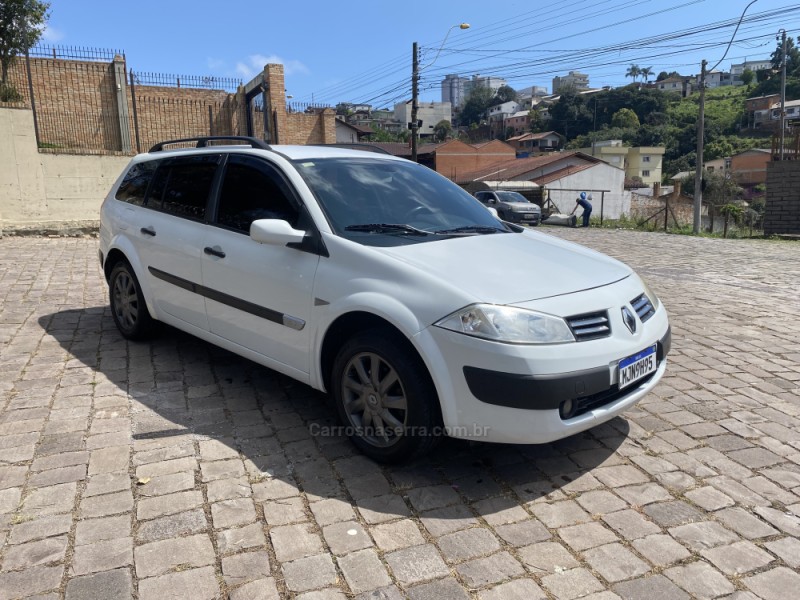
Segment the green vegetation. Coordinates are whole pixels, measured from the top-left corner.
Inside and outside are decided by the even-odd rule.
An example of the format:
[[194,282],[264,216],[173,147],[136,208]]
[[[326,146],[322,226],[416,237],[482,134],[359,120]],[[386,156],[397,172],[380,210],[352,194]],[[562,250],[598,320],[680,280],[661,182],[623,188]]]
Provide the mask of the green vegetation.
[[6,97],[11,99],[3,101],[16,101],[15,95],[16,91],[8,82],[8,72],[12,63],[17,55],[25,53],[39,41],[49,16],[49,3],[32,0],[1,0],[0,5],[0,99]]
[[[589,98],[576,94],[565,94],[551,110],[552,119],[547,127],[569,136],[568,148],[589,147],[595,141],[618,139],[628,146],[664,146],[666,150],[663,169],[665,178],[678,172],[694,169],[699,109],[699,94],[693,94],[687,98],[653,89],[640,89],[635,84],[598,93]],[[751,148],[768,146],[771,141],[755,132],[744,136],[739,132],[746,123],[745,100],[755,93],[745,86],[710,89],[706,94],[705,126],[706,130],[705,160],[711,160],[734,154]],[[596,103],[596,131],[592,131]],[[638,127],[634,117],[640,121]]]

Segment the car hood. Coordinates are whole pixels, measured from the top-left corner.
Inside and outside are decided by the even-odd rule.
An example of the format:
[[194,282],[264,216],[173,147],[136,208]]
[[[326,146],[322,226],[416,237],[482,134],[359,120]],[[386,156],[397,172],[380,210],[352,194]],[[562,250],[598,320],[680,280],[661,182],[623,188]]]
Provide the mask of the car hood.
[[477,301],[498,304],[513,304],[581,291],[607,285],[628,277],[633,271],[621,262],[581,246],[540,233],[526,231],[521,233],[475,235],[400,246],[374,248],[374,250],[415,267],[469,294]]

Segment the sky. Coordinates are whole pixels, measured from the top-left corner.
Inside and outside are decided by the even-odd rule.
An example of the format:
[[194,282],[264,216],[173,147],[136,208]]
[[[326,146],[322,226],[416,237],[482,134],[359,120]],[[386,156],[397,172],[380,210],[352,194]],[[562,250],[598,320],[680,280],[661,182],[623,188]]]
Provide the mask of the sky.
[[[687,76],[699,73],[703,58],[712,67],[725,56],[718,68],[728,70],[732,63],[768,58],[776,46],[775,36],[781,28],[794,38],[800,35],[800,3],[784,0],[757,0],[749,7],[735,37],[733,32],[749,0],[600,0],[540,1],[434,0],[402,3],[306,1],[211,2],[206,0],[138,0],[134,3],[91,0],[51,0],[51,15],[40,44],[111,49],[124,51],[128,67],[135,71],[191,76],[233,77],[247,82],[268,63],[284,64],[286,92],[292,102],[334,105],[339,102],[371,103],[377,109],[410,99],[413,42],[420,46],[420,99],[427,101],[441,101],[440,82],[446,74],[455,73],[468,77],[478,74],[505,78],[515,90],[535,85],[552,89],[552,77],[577,70],[588,74],[591,87],[620,86],[633,81],[625,75],[631,64],[652,68],[653,73],[676,71]],[[458,27],[462,22],[471,25],[467,30]]]

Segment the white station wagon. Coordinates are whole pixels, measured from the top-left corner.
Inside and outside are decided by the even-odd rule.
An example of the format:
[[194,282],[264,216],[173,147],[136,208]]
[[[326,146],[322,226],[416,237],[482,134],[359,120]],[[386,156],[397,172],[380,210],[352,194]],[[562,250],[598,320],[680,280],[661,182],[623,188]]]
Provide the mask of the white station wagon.
[[[500,220],[467,192],[430,169],[399,158],[359,150],[314,146],[270,146],[253,138],[195,138],[162,143],[134,158],[111,190],[101,209],[100,260],[109,283],[111,312],[121,334],[130,339],[146,338],[158,320],[331,394],[346,433],[367,456],[387,462],[409,459],[429,450],[441,435],[503,443],[544,443],[578,433],[619,415],[650,391],[665,373],[671,335],[666,310],[645,284],[627,265],[583,247]],[[165,151],[166,145],[194,146]]]

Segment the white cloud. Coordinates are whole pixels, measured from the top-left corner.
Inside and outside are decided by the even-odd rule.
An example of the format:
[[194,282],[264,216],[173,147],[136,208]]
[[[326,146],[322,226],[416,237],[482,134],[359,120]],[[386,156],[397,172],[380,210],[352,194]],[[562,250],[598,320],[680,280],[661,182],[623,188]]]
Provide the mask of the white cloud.
[[286,75],[301,74],[308,74],[310,71],[303,63],[297,60],[286,60],[276,55],[271,55],[267,56],[259,54],[255,54],[247,57],[245,61],[237,62],[235,69],[236,73],[245,79],[250,79],[257,73],[261,71],[266,64],[284,64],[284,72]]
[[220,59],[213,58],[212,56],[207,59],[207,65],[210,70],[219,70],[225,67],[225,61]]
[[61,31],[49,25],[47,25],[42,33],[42,39],[49,43],[55,43],[61,41],[64,37],[64,33]]

